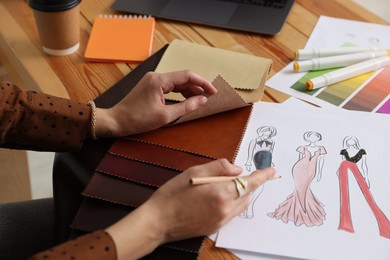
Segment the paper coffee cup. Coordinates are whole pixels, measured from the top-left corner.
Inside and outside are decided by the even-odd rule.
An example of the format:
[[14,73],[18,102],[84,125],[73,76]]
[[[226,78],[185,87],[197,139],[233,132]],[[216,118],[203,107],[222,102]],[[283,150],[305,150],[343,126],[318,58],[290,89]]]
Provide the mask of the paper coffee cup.
[[79,6],[80,0],[29,0],[29,5],[32,7],[42,46],[44,52],[53,55],[67,55],[79,50],[80,32],[80,19]]

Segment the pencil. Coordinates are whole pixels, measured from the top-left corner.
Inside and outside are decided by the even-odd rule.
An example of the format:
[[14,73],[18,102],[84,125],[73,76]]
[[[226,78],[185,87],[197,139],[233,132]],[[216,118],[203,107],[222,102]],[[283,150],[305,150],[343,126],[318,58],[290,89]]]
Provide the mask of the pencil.
[[297,60],[303,60],[317,58],[347,54],[362,52],[373,52],[383,50],[388,51],[390,50],[390,46],[368,46],[364,47],[349,47],[331,48],[309,49],[303,49],[297,50],[294,54],[294,59]]
[[[190,184],[195,185],[206,184],[211,183],[215,183],[232,181],[238,177],[240,176],[213,176],[211,177],[195,177],[190,179]],[[270,180],[280,179],[282,177],[280,176],[275,176],[269,179]]]
[[319,58],[294,62],[293,66],[294,68],[294,72],[301,72],[313,70],[320,70],[324,69],[342,67],[351,65],[362,61],[376,58],[387,55],[387,51],[379,51],[375,52],[365,52],[349,54]]
[[345,67],[322,75],[311,79],[306,82],[306,88],[309,90],[314,90],[319,88],[326,87],[330,85],[353,77],[375,70],[379,69],[386,66],[390,64],[390,57],[385,56],[374,59],[365,61]]

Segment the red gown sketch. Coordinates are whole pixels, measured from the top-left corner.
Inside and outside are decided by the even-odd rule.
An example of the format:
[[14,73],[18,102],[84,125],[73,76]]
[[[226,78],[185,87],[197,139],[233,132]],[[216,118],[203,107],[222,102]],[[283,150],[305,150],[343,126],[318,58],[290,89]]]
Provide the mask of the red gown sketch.
[[[361,149],[357,138],[352,136],[347,136],[343,142],[343,148],[340,153],[343,158],[338,173],[339,177],[340,197],[340,220],[338,229],[354,233],[354,230],[352,222],[350,209],[349,196],[348,173],[351,172],[355,178],[361,190],[377,221],[379,229],[380,235],[387,238],[390,238],[390,223],[388,219],[378,206],[374,200],[370,190],[370,183],[368,177],[368,170],[366,162],[366,150]],[[355,155],[351,158],[350,153]],[[358,163],[361,165],[359,170]]]
[[322,173],[323,161],[323,155],[327,154],[325,147],[314,144],[322,139],[321,134],[310,131],[304,134],[304,138],[309,144],[297,148],[299,155],[299,160],[294,165],[292,169],[292,174],[295,184],[295,189],[293,193],[289,195],[285,201],[281,203],[275,211],[266,215],[272,218],[279,219],[286,223],[290,221],[294,222],[297,227],[303,224],[309,227],[312,226],[318,226],[322,224],[325,218],[325,213],[324,206],[314,195],[310,187],[312,181],[317,175],[317,181],[320,181]]

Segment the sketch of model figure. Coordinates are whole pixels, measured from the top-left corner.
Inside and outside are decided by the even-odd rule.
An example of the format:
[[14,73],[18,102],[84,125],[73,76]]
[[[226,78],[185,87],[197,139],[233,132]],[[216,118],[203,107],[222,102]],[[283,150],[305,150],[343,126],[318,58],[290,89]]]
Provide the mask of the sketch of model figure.
[[340,221],[338,229],[344,230],[349,232],[354,233],[353,225],[351,219],[349,197],[348,174],[350,171],[355,178],[366,200],[375,216],[379,227],[380,235],[387,238],[390,238],[390,223],[388,219],[377,205],[373,198],[370,189],[370,183],[368,177],[368,169],[366,161],[366,151],[361,148],[357,138],[353,136],[346,136],[343,141],[343,148],[340,153],[342,156],[343,161],[341,163],[338,173],[340,189]]
[[[252,164],[252,160],[257,170],[266,168],[270,166],[269,162],[272,160],[272,154],[275,144],[272,138],[276,135],[277,131],[275,127],[271,126],[262,126],[257,129],[257,137],[251,140],[248,149],[248,155],[246,163],[246,168],[249,173],[251,170]],[[241,218],[242,217],[250,219],[254,217],[254,204],[259,196],[262,192],[264,186],[262,186],[252,193],[249,205],[245,211],[241,214]]]
[[304,140],[308,142],[308,145],[299,146],[297,150],[299,153],[299,158],[292,168],[292,174],[295,184],[295,189],[293,193],[289,195],[285,201],[281,203],[275,211],[267,214],[269,217],[282,220],[285,223],[292,220],[297,227],[303,224],[309,227],[312,226],[318,226],[322,224],[325,218],[324,205],[315,197],[310,188],[310,184],[317,175],[317,181],[320,181],[322,176],[323,160],[323,156],[327,153],[325,147],[315,144],[322,139],[321,133],[310,131],[303,134]]

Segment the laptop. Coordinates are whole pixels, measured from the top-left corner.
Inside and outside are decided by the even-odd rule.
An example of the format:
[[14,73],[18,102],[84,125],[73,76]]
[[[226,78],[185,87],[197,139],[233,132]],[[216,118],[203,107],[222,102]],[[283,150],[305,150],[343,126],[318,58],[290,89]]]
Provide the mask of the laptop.
[[224,28],[249,32],[268,35],[274,35],[279,33],[293,5],[294,0],[116,0],[112,6],[113,10],[124,12],[145,15],[150,15],[155,17],[195,23]]

